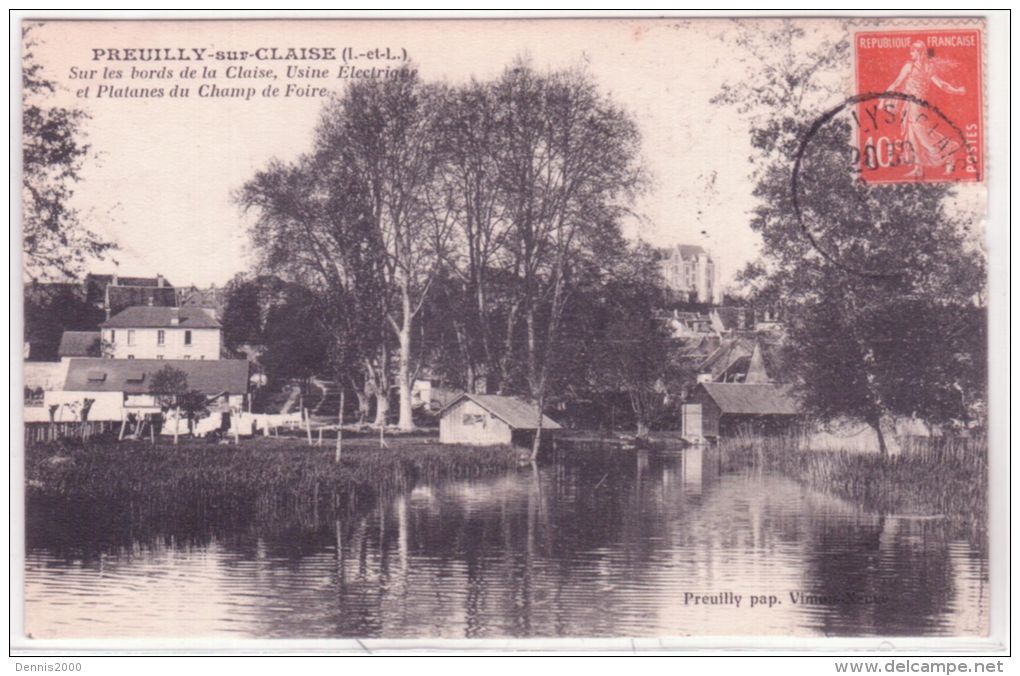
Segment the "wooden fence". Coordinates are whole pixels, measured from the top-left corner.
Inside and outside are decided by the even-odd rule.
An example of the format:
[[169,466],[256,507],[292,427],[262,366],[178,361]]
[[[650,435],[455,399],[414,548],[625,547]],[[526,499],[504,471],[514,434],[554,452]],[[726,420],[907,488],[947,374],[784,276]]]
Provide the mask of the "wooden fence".
[[114,432],[118,429],[119,423],[115,421],[99,421],[77,422],[35,422],[25,423],[25,443],[35,443],[53,441],[64,438],[86,439],[90,437],[108,432]]

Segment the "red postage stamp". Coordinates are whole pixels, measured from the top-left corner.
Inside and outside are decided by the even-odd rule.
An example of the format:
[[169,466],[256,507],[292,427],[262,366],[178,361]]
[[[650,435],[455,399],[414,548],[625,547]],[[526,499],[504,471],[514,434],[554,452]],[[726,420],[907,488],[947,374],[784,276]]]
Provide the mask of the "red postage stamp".
[[982,34],[978,28],[944,29],[921,29],[915,30],[863,32],[855,34],[854,43],[857,95],[856,131],[862,179],[867,183],[970,182],[983,180]]

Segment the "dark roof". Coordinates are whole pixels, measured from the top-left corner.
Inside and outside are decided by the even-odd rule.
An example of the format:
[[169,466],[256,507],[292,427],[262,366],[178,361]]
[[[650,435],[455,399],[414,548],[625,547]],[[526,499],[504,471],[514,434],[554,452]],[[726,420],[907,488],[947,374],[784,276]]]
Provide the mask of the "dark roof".
[[106,305],[113,315],[117,314],[130,307],[139,306],[151,306],[172,307],[177,304],[176,290],[172,287],[132,286],[110,286],[106,290]]
[[135,394],[149,393],[152,374],[168,365],[185,372],[188,388],[208,395],[225,392],[240,394],[247,392],[248,384],[248,361],[241,359],[202,360],[165,360],[143,359],[125,360],[119,359],[84,358],[70,360],[64,387],[66,391],[117,391]]
[[[220,323],[212,316],[201,308],[185,307],[134,306],[127,308],[100,325],[105,328],[220,328]],[[181,320],[176,325],[172,321],[176,316]]]
[[719,407],[723,414],[766,415],[798,415],[800,411],[797,402],[792,395],[789,387],[771,384],[713,383],[701,383],[698,387],[703,390]]
[[58,350],[58,357],[100,357],[100,347],[101,333],[97,331],[64,331],[62,335]]
[[[537,406],[525,399],[518,397],[495,395],[485,395],[465,393],[455,399],[443,409],[440,415],[444,414],[464,399],[469,399],[488,411],[514,429],[527,430],[537,429],[538,413]],[[548,430],[559,430],[561,426],[544,414],[542,420],[542,428]]]
[[734,362],[743,357],[750,357],[754,348],[754,343],[742,336],[737,336],[721,340],[718,346],[697,368],[700,373],[711,373],[714,380],[730,369]]
[[116,284],[114,284],[114,274],[95,274],[89,273],[86,277],[85,282],[86,300],[91,303],[98,304],[105,304],[107,288],[113,286],[156,287],[165,287],[172,288],[170,282],[163,277],[160,285],[161,277],[131,277],[117,276]]
[[693,258],[707,253],[702,246],[681,244],[676,247],[682,258]]

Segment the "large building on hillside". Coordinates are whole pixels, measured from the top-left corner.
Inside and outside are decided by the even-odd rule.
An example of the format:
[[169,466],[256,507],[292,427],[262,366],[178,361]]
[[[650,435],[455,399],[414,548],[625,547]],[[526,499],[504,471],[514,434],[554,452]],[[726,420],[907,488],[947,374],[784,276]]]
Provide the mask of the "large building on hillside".
[[676,293],[682,301],[710,304],[718,304],[723,300],[719,280],[719,269],[711,255],[702,246],[681,244],[666,250],[660,265],[667,287]]

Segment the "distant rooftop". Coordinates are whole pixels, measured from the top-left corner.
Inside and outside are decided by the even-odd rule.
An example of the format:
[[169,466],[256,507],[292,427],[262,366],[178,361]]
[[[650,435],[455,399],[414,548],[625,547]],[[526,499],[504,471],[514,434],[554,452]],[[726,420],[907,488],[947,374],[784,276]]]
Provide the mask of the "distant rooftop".
[[159,275],[155,277],[132,277],[108,274],[91,274],[87,274],[86,283],[104,286],[112,284],[119,286],[140,286],[149,287],[172,286],[169,281]]
[[676,247],[682,258],[694,258],[701,255],[707,255],[706,251],[703,247],[696,245],[691,245],[681,244]]

